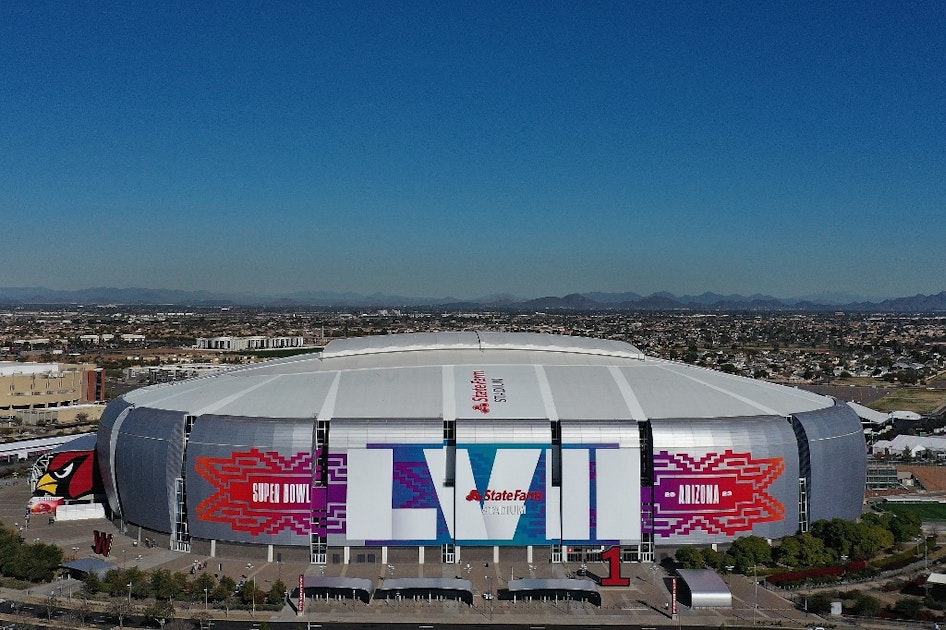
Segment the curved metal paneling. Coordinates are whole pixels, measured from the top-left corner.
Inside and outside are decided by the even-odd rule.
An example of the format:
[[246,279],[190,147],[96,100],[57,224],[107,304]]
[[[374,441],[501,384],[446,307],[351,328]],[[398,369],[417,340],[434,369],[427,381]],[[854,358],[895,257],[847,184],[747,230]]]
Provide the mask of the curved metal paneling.
[[737,537],[751,534],[772,538],[793,534],[798,530],[798,482],[799,472],[797,442],[791,425],[785,418],[769,416],[752,416],[736,418],[652,420],[654,475],[653,500],[653,523],[645,524],[655,535],[657,544],[685,544],[727,542]]
[[114,462],[115,458],[115,442],[121,423],[131,406],[124,398],[118,398],[108,404],[100,419],[97,435],[96,455],[102,480],[110,510],[117,515],[121,516],[121,508],[118,497]]
[[866,447],[861,423],[856,413],[843,403],[836,403],[833,407],[805,413],[794,414],[793,418],[801,427],[807,440],[808,462],[802,462],[804,470],[807,463],[809,503],[809,522],[826,519],[839,518],[853,520],[861,516],[866,480]]
[[180,412],[141,408],[133,408],[121,424],[115,445],[116,451],[115,461],[118,493],[124,517],[129,522],[162,532],[168,533],[172,530],[175,480],[180,474],[183,457],[184,415]]
[[196,419],[189,438],[186,457],[187,510],[190,533],[196,538],[260,544],[308,545],[312,510],[312,449],[313,418],[271,419],[210,415],[202,415]]

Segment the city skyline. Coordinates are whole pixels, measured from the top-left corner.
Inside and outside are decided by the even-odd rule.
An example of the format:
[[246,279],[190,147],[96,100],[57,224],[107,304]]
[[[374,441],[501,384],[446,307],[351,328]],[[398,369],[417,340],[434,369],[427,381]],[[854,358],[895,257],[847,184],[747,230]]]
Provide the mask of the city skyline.
[[0,254],[0,286],[38,286],[72,290],[95,286],[142,287],[268,294],[313,291],[468,298],[507,292],[527,298],[583,292],[766,294],[787,298],[838,292],[876,299],[941,292],[946,261],[942,215],[946,199],[946,46],[946,14],[936,2],[815,5],[570,4],[530,5],[288,4],[274,7],[257,3],[71,4],[7,2],[0,4],[0,119],[0,208],[6,235]]

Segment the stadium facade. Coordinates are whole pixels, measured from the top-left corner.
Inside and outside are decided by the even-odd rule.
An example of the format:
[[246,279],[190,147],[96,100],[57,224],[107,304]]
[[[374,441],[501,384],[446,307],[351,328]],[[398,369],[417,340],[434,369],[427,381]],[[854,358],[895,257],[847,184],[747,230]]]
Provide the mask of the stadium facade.
[[726,543],[749,533],[773,539],[805,530],[812,521],[828,518],[857,519],[861,513],[866,473],[865,445],[859,417],[842,402],[809,392],[650,357],[624,342],[530,333],[460,332],[403,334],[332,341],[323,352],[267,362],[183,382],[155,385],[132,391],[110,403],[101,421],[96,452],[110,512],[124,522],[168,535],[172,547],[186,552],[192,544],[252,544],[307,549],[312,563],[325,563],[328,551],[379,548],[385,558],[389,548],[440,548],[443,561],[454,561],[461,547],[492,547],[497,559],[502,549],[528,549],[528,558],[573,559],[570,554],[620,545],[623,559],[652,560],[654,546]]

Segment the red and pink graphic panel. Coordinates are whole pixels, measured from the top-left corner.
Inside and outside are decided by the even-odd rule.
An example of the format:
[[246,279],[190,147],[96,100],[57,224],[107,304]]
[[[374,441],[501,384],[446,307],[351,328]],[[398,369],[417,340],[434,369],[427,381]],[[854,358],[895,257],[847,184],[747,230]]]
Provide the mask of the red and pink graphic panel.
[[247,532],[253,535],[272,534],[288,529],[307,536],[312,512],[312,455],[307,452],[284,457],[276,452],[253,449],[245,452],[234,452],[228,457],[196,457],[196,471],[214,487],[212,494],[198,504],[196,511],[199,520],[226,523],[234,530]]
[[645,528],[661,538],[702,531],[712,535],[733,536],[752,531],[757,524],[783,520],[787,514],[784,505],[770,493],[770,487],[785,471],[784,457],[755,458],[749,453],[727,450],[722,453],[711,453],[698,457],[680,453],[659,452],[654,455],[653,517],[651,523],[645,523]]

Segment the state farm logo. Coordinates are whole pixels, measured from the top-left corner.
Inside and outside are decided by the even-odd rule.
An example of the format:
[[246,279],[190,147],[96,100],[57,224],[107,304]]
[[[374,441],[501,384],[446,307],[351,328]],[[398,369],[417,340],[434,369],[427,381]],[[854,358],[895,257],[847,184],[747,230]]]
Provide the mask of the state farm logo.
[[541,491],[525,491],[520,489],[512,490],[496,490],[488,489],[483,493],[474,488],[466,496],[466,501],[542,501],[545,494]]
[[490,403],[504,403],[507,401],[504,380],[501,378],[493,378],[488,380],[484,370],[474,370],[470,382],[472,386],[472,395],[471,399],[473,403],[472,409],[484,414],[490,414]]

